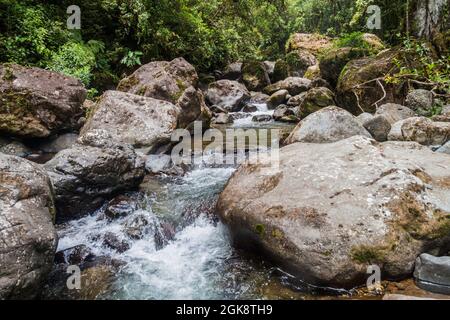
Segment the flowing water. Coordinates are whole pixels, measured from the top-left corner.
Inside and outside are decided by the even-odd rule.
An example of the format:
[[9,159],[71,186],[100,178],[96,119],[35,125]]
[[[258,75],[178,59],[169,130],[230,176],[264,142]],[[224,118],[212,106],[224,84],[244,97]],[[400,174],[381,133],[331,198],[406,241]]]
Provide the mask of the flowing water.
[[[193,168],[184,175],[174,177],[164,176],[148,179],[141,187],[139,192],[132,194],[138,205],[132,213],[124,217],[111,221],[104,218],[104,208],[87,217],[64,224],[59,231],[60,240],[58,250],[62,250],[83,244],[97,256],[107,256],[122,262],[122,267],[114,276],[111,287],[98,298],[127,299],[235,299],[298,298],[303,296],[287,288],[289,276],[277,269],[266,265],[260,258],[249,256],[233,248],[227,228],[218,220],[214,213],[214,208],[219,194],[236,167],[228,166],[212,166],[200,165]],[[147,229],[142,238],[133,240],[127,235],[126,226],[141,220],[145,220]],[[129,248],[121,253],[104,245],[104,238],[107,233],[116,235],[118,241],[127,241]],[[234,126],[252,126],[251,117],[256,114],[270,114],[270,111],[262,109],[237,122]],[[164,223],[174,229],[174,236],[167,241],[160,241]]]

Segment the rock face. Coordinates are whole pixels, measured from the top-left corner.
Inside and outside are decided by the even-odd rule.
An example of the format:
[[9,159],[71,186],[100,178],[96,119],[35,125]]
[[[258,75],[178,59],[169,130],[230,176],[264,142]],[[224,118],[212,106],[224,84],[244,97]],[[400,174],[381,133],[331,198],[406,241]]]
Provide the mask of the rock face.
[[333,49],[328,52],[321,58],[320,63],[320,69],[322,78],[328,81],[332,86],[332,87],[336,87],[339,77],[342,71],[347,64],[349,62],[354,59],[360,58],[366,55],[367,51],[362,49],[347,47],[341,48]]
[[301,119],[325,107],[335,105],[334,94],[332,91],[324,87],[316,87],[318,88],[313,88],[308,91],[305,95],[302,101],[299,106],[298,111],[298,115]]
[[[337,86],[337,97],[338,103],[354,114],[359,114],[363,112],[375,112],[377,107],[387,101],[403,105],[407,89],[405,82],[393,83],[387,83],[382,79],[376,82],[376,79],[382,78],[389,74],[393,74],[398,72],[398,66],[393,62],[397,60],[404,61],[401,59],[410,59],[414,61],[414,55],[407,55],[403,52],[397,49],[390,49],[382,52],[376,56],[354,60],[350,61],[343,70],[339,78]],[[382,85],[385,91],[381,88]]]
[[26,138],[43,138],[64,130],[74,130],[79,128],[78,121],[83,114],[82,105],[86,97],[86,91],[81,82],[76,79],[38,68],[28,68],[17,65],[5,64],[0,66],[0,132],[15,136]]
[[0,286],[0,299],[31,299],[37,294],[52,266],[57,243],[57,236],[53,224],[55,209],[53,201],[52,188],[47,174],[37,165],[21,158],[0,154]]
[[265,64],[263,62],[253,61],[245,61],[242,66],[242,80],[248,90],[253,91],[259,91],[271,83],[266,68]]
[[422,254],[417,258],[415,266],[414,276],[416,280],[417,285],[421,288],[425,290],[437,293],[450,295],[450,256],[440,257],[435,257],[431,255],[427,254]]
[[140,95],[170,102],[175,104],[181,96],[185,89],[192,86],[196,89],[198,82],[198,76],[194,67],[182,58],[177,58],[169,62],[165,61],[160,61],[152,62],[142,66],[131,75],[120,82],[116,90],[128,92],[133,94]]
[[[171,133],[177,128],[177,120],[181,113],[180,109],[172,103],[165,101],[136,95],[118,91],[107,91],[102,96],[96,106],[91,112],[87,122],[80,133],[80,137],[83,138],[87,135],[91,135],[99,132],[103,135],[106,131],[115,141],[130,144],[135,147],[140,148],[144,147],[153,148],[170,141]],[[200,114],[200,106],[198,110]]]
[[351,137],[357,135],[361,135],[367,137],[372,137],[367,131],[352,114],[340,108],[334,106],[330,106],[320,110],[310,115],[301,121],[286,139],[285,144],[289,144],[297,142],[320,143],[326,143],[333,142]]
[[235,81],[225,80],[219,80],[219,81],[212,83],[209,87],[206,94],[206,98],[207,102],[211,105],[216,105],[224,108],[230,111],[239,111],[250,98],[250,93],[243,84],[239,83]]
[[241,166],[229,181],[218,201],[217,209],[223,221],[229,225],[237,245],[260,249],[288,271],[312,284],[342,288],[349,288],[364,284],[367,279],[367,266],[374,264],[380,266],[383,277],[391,279],[401,278],[412,274],[416,257],[425,250],[445,251],[450,243],[449,233],[450,225],[448,218],[450,211],[449,156],[435,153],[415,143],[400,143],[388,142],[381,144],[365,137],[354,137],[331,144],[317,144],[297,143],[281,148],[279,170],[248,163]]
[[59,222],[91,212],[100,207],[105,200],[116,193],[137,187],[142,180],[145,173],[144,163],[129,145],[115,143],[107,133],[103,132],[103,138],[99,133],[87,134],[80,139],[81,143],[69,149],[64,150],[59,153],[50,161],[46,163],[44,167],[48,172],[54,186],[57,211],[57,218]]
[[438,146],[445,144],[446,142],[450,140],[450,123],[446,122],[436,122],[424,117],[412,117],[398,122],[393,125],[388,137],[389,140],[396,141],[414,141],[423,145]]
[[427,117],[432,115],[432,109],[434,100],[432,92],[427,90],[419,89],[418,90],[414,90],[409,93],[406,98],[405,102],[406,106],[413,110],[420,116],[425,116]]
[[311,81],[308,79],[296,77],[289,77],[281,81],[275,83],[264,88],[263,92],[269,95],[271,95],[276,92],[282,90],[287,90],[291,96],[295,96],[310,89],[311,87]]

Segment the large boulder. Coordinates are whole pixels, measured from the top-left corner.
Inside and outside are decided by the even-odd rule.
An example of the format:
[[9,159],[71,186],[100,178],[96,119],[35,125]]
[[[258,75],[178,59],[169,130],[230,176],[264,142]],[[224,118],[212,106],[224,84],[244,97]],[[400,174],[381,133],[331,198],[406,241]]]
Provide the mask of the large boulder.
[[330,48],[332,45],[332,39],[326,36],[318,34],[294,33],[289,38],[286,44],[286,52],[288,53],[300,49],[308,51],[316,56],[320,54],[323,51]]
[[358,48],[345,47],[343,48],[337,48],[330,50],[320,58],[320,70],[322,78],[326,80],[331,84],[333,88],[336,87],[339,77],[342,71],[349,61],[366,56],[368,51]]
[[419,116],[423,116],[427,117],[432,116],[433,111],[434,97],[432,92],[427,90],[420,89],[410,91],[408,94],[405,101],[406,106],[416,112]]
[[175,104],[182,95],[184,90],[192,86],[197,89],[198,81],[198,76],[194,67],[182,58],[177,58],[169,62],[167,61],[155,61],[142,66],[129,76],[120,81],[117,90],[153,98],[170,102]]
[[243,63],[241,62],[234,62],[227,65],[222,75],[222,79],[231,80],[235,80],[237,81],[241,79],[242,77],[242,67]]
[[244,164],[232,176],[218,200],[217,209],[221,218],[230,228],[236,244],[254,252],[259,249],[287,271],[310,283],[321,286],[341,288],[352,288],[366,283],[368,266],[375,264],[380,267],[383,278],[400,279],[412,275],[416,257],[424,251],[446,252],[450,244],[450,208],[448,200],[450,196],[450,156],[443,154],[433,153],[429,148],[413,143],[386,142],[382,144],[364,137],[354,137],[331,144],[294,143],[281,149],[278,169],[269,167],[265,164]]
[[270,76],[272,84],[273,83],[277,83],[275,82],[281,81],[285,79],[289,76],[288,73],[288,66],[285,60],[284,59],[280,59],[275,62],[275,64],[273,74]]
[[308,90],[299,106],[297,116],[303,118],[325,107],[331,106],[335,105],[334,93],[327,88],[323,87],[319,87]]
[[250,93],[244,85],[238,82],[229,80],[219,80],[219,81],[212,83],[209,87],[206,93],[206,98],[207,102],[211,105],[216,105],[224,108],[230,111],[239,111],[245,104],[250,98]]
[[450,140],[450,122],[436,122],[424,117],[412,117],[398,122],[393,125],[387,139],[394,141],[414,141],[423,145],[434,146],[438,146],[443,145]]
[[38,68],[31,68],[10,64],[2,64],[0,68],[0,131],[9,135],[27,138],[44,138],[61,131],[77,130],[79,126],[79,120],[83,113],[82,106],[86,96],[86,90],[78,79]]
[[264,63],[256,61],[245,61],[242,66],[242,80],[248,90],[253,91],[260,91],[265,87],[270,84],[269,76]]
[[177,106],[169,102],[118,91],[106,91],[99,100],[94,109],[90,111],[90,115],[80,134],[80,138],[98,132],[106,132],[116,141],[130,144],[137,148],[154,148],[165,143],[170,142],[171,133],[177,128],[177,120],[182,114]]
[[57,209],[57,220],[60,222],[92,212],[101,206],[105,200],[119,192],[129,190],[138,186],[144,177],[145,171],[144,161],[138,156],[130,145],[116,143],[106,131],[98,130],[98,132],[93,131],[84,135],[79,140],[79,144],[60,152],[51,160],[44,165],[52,181],[55,192],[55,201]]
[[318,62],[315,56],[306,50],[296,50],[287,54],[285,58],[288,70],[288,75],[294,77],[303,77],[308,68],[317,64]]
[[322,109],[308,116],[300,122],[287,138],[284,144],[291,144],[297,142],[320,143],[326,143],[333,142],[351,137],[357,135],[368,137],[371,137],[370,133],[366,130],[354,116],[345,110],[334,106],[330,106]]
[[270,85],[264,88],[263,92],[269,95],[271,95],[276,92],[282,90],[287,90],[291,96],[295,96],[310,89],[311,87],[311,80],[303,78],[297,77],[290,77]]
[[395,74],[399,72],[399,64],[395,61],[400,61],[403,66],[414,67],[414,63],[419,62],[413,54],[408,54],[400,49],[390,49],[381,52],[377,56],[364,58],[350,61],[341,73],[337,85],[337,99],[338,104],[354,114],[359,114],[363,112],[375,112],[378,106],[388,102],[395,103],[403,105],[407,91],[407,79],[396,81],[384,81],[387,76]]
[[0,154],[0,299],[30,299],[36,296],[52,267],[57,241],[57,237],[53,223],[55,212],[53,200],[52,187],[48,175],[36,164],[17,157]]

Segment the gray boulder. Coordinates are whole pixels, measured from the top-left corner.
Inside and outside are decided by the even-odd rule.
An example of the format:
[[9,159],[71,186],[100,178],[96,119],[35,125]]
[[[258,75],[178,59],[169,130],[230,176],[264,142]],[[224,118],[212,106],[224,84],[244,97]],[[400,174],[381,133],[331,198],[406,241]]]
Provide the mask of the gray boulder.
[[171,134],[177,127],[177,122],[182,113],[180,108],[169,102],[118,91],[106,91],[100,99],[95,108],[91,110],[89,118],[80,133],[80,138],[100,132],[103,135],[105,131],[111,136],[114,141],[130,144],[137,148],[147,148],[152,149],[170,141]]
[[433,95],[431,91],[421,89],[417,89],[410,92],[407,96],[405,102],[406,106],[415,111],[418,115],[423,116],[432,116],[432,109],[434,101]]
[[418,286],[423,289],[431,292],[450,295],[450,256],[437,257],[427,254],[421,254],[416,260],[414,274],[415,279]]
[[450,122],[436,122],[424,117],[412,117],[398,122],[393,125],[388,136],[388,140],[395,141],[414,141],[423,145],[434,146],[438,146],[443,145],[450,140]]
[[416,257],[426,250],[444,251],[450,245],[449,228],[450,167],[448,155],[434,153],[428,148],[415,143],[393,142],[378,143],[371,139],[359,136],[329,144],[297,143],[282,147],[277,168],[263,163],[244,163],[232,176],[218,200],[217,210],[222,220],[230,227],[235,244],[253,252],[260,252],[290,273],[311,284],[339,288],[350,288],[365,284],[367,279],[367,267],[374,264],[379,266],[385,279],[401,279],[412,275]]
[[26,160],[17,157],[0,154],[0,272],[0,299],[33,299],[38,293],[52,267],[57,244],[57,237],[53,223],[55,212],[53,200],[52,187],[48,175],[38,165]]
[[211,105],[216,105],[224,108],[230,111],[239,111],[245,104],[250,98],[250,93],[244,85],[240,83],[235,81],[225,80],[219,80],[219,81],[212,83],[209,87],[206,93],[206,98],[207,102]]
[[56,219],[60,222],[89,213],[99,208],[105,200],[117,193],[135,188],[140,184],[145,174],[144,163],[141,159],[129,145],[116,143],[105,131],[102,136],[98,131],[91,134],[87,134],[80,138],[81,143],[60,152],[51,160],[44,165],[52,181],[55,192],[55,201],[58,212]]
[[388,135],[391,129],[391,125],[387,119],[383,116],[382,115],[378,115],[364,122],[363,126],[372,136],[376,141],[382,142],[387,141],[388,137]]
[[269,95],[271,95],[278,91],[283,90],[287,90],[291,96],[296,96],[303,92],[308,91],[311,87],[311,80],[303,78],[295,77],[289,77],[285,79],[280,81],[279,81],[264,88],[263,92]]
[[320,143],[326,143],[333,142],[348,138],[357,135],[361,135],[370,138],[371,136],[369,132],[358,122],[354,116],[345,110],[342,109],[335,106],[331,106],[322,109],[310,115],[301,121],[286,139],[285,144],[291,144],[297,142]]
[[0,68],[0,131],[9,135],[27,138],[44,138],[64,130],[76,130],[80,127],[78,121],[83,115],[82,105],[86,97],[86,90],[79,80],[61,74],[38,68],[31,68],[10,64],[2,64]]
[[392,125],[398,121],[417,116],[417,114],[413,111],[407,107],[397,104],[392,103],[388,103],[388,104],[381,105],[381,106],[377,108],[375,115],[381,115],[385,117],[388,122]]
[[274,109],[285,102],[286,100],[286,98],[289,93],[287,90],[281,90],[272,94],[267,101],[267,107],[270,109]]

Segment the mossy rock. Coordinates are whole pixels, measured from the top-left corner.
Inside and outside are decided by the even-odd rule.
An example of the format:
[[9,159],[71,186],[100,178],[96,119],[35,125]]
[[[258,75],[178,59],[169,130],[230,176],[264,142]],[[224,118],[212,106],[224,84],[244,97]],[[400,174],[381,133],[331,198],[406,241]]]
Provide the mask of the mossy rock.
[[330,106],[335,105],[334,93],[327,88],[323,87],[319,87],[317,88],[313,88],[307,92],[303,100],[298,109],[297,117],[304,118],[310,114],[320,110],[321,109]]
[[272,83],[276,83],[277,82],[285,79],[289,76],[288,73],[288,66],[285,60],[284,59],[280,59],[276,61],[273,74],[271,78]]
[[245,61],[242,66],[242,80],[248,90],[253,91],[259,91],[271,83],[265,66],[263,62],[255,61]]
[[317,60],[314,55],[305,50],[296,50],[291,52],[286,55],[285,60],[287,67],[288,75],[295,77],[303,77],[305,73],[309,67],[317,64]]

